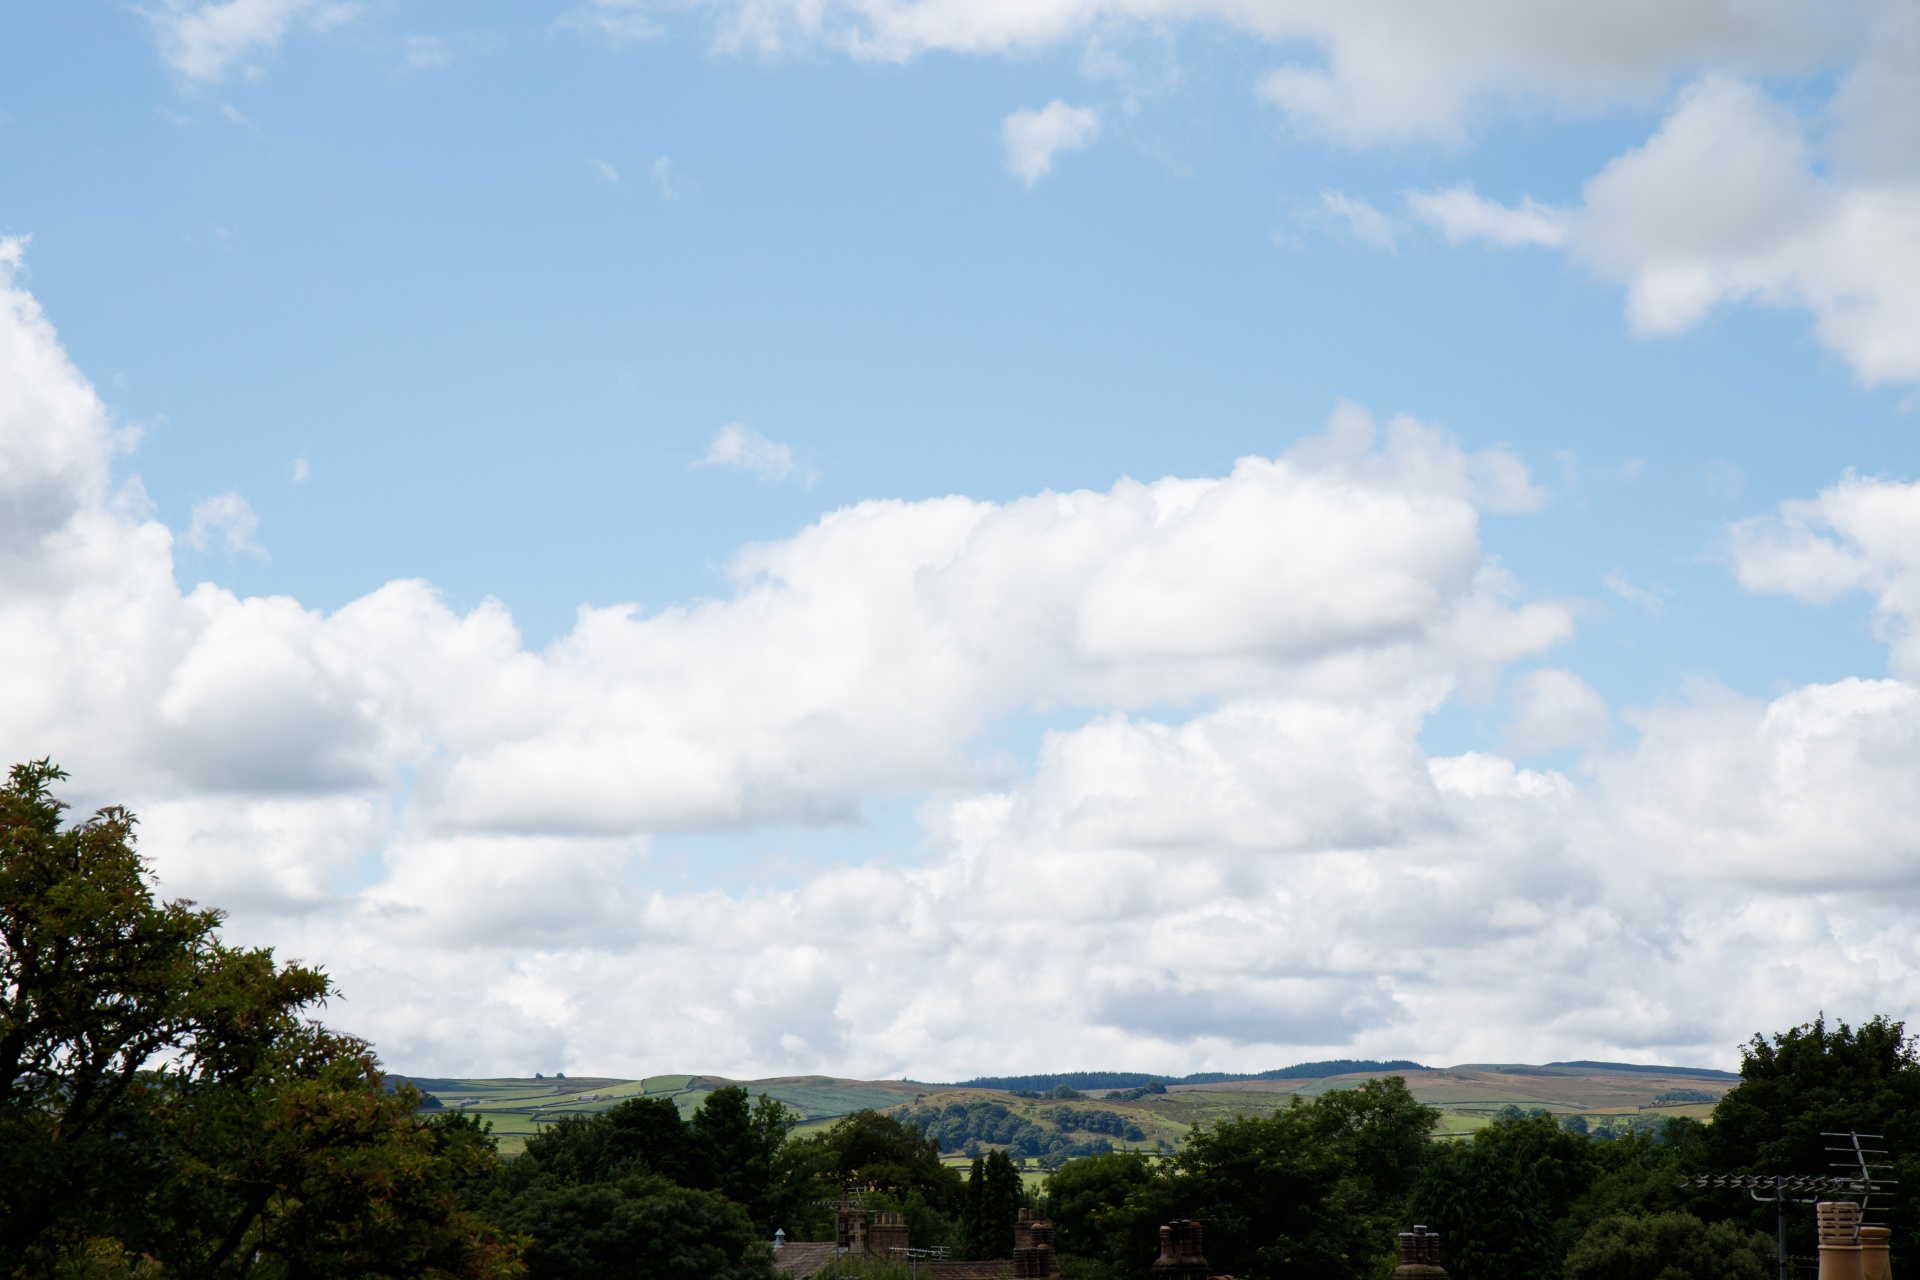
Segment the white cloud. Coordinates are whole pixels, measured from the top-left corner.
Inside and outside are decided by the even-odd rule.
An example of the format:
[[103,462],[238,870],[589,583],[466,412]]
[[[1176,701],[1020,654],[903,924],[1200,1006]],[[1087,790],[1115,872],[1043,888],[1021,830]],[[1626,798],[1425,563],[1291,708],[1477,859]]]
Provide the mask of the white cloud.
[[1663,588],[1648,589],[1636,585],[1624,569],[1614,568],[1602,576],[1602,583],[1607,590],[1622,600],[1651,615],[1657,616],[1665,612],[1672,594],[1670,590]]
[[605,181],[612,185],[618,186],[621,182],[620,176],[616,168],[606,161],[590,157],[587,162],[590,169]]
[[[989,502],[960,498],[856,503],[739,557],[728,594],[659,611],[592,609],[555,645],[529,651],[497,602],[456,614],[423,583],[393,582],[332,612],[177,581],[171,534],[110,483],[116,433],[18,278],[16,245],[0,257],[0,742],[7,760],[50,754],[73,769],[77,802],[131,802],[163,888],[231,909],[230,933],[330,967],[346,994],[328,1013],[408,1070],[952,1073],[1104,1062],[1183,1070],[1348,1054],[1467,1060],[1601,1056],[1726,1061],[1745,1034],[1827,1011],[1913,1013],[1912,903],[1920,893],[1920,689],[1896,679],[1809,686],[1758,706],[1706,689],[1687,705],[1632,712],[1633,745],[1592,749],[1586,782],[1483,754],[1431,757],[1418,735],[1449,687],[1537,658],[1571,633],[1565,606],[1526,601],[1480,550],[1480,512],[1539,502],[1516,458],[1463,451],[1436,428],[1341,407],[1326,431],[1279,458],[1244,458],[1228,473]],[[650,859],[674,829],[849,819],[869,797],[931,790],[915,860],[799,869],[788,886],[682,892],[647,887]],[[1855,480],[1736,538],[1744,575],[1821,594],[1859,583],[1904,600],[1911,489]],[[1595,742],[1606,716],[1571,672],[1523,681],[1532,725]],[[988,773],[974,756],[997,717],[1034,708],[1056,717],[1031,768]],[[1767,570],[1766,539],[1830,542],[1837,573]]]
[[651,163],[650,170],[661,197],[672,202],[698,188],[689,182],[677,171],[669,156],[659,156]]
[[1599,693],[1573,672],[1549,668],[1531,671],[1516,681],[1514,692],[1515,713],[1505,729],[1509,747],[1522,754],[1544,752],[1570,746],[1591,747],[1604,740],[1611,726],[1607,705]]
[[656,13],[659,6],[649,0],[591,0],[559,18],[558,25],[601,39],[617,48],[662,37],[668,30]]
[[1787,595],[1807,603],[1824,603],[1861,589],[1874,595],[1881,634],[1891,643],[1894,668],[1909,679],[1920,679],[1920,485],[1848,476],[1813,499],[1783,502],[1774,513],[1734,524],[1728,536],[1737,578],[1751,590]]
[[311,478],[311,468],[308,460],[304,457],[295,458],[291,477],[293,484],[306,484]]
[[196,3],[191,0],[166,0],[160,6],[143,11],[153,27],[161,55],[168,65],[188,83],[218,83],[237,67],[258,67],[257,59],[275,51],[295,26],[324,31],[350,21],[360,11],[360,5],[332,0],[218,0],[212,3]]
[[402,44],[403,54],[401,69],[406,71],[443,69],[453,64],[454,58],[452,47],[444,37],[428,34],[416,34],[406,37]]
[[1396,249],[1396,237],[1392,221],[1368,200],[1333,190],[1324,190],[1322,194],[1321,206],[1342,228],[1362,242],[1390,252]]
[[1911,177],[1841,180],[1822,175],[1800,119],[1747,82],[1717,73],[1692,84],[1650,140],[1612,161],[1586,185],[1582,207],[1569,211],[1525,200],[1516,208],[1485,200],[1467,186],[1407,196],[1412,211],[1456,243],[1475,239],[1499,245],[1563,245],[1596,273],[1626,285],[1628,318],[1635,331],[1652,336],[1674,334],[1696,325],[1718,307],[1741,301],[1808,310],[1821,343],[1841,355],[1865,384],[1920,381],[1920,188]]
[[1100,130],[1099,114],[1091,108],[1073,107],[1056,98],[1042,109],[1014,111],[1002,120],[1001,132],[1009,172],[1031,186],[1051,171],[1054,159],[1059,153],[1085,148],[1098,137]]
[[1451,244],[1479,240],[1503,247],[1531,245],[1555,247],[1566,242],[1569,218],[1564,211],[1543,205],[1526,196],[1518,207],[1508,207],[1478,195],[1468,182],[1444,190],[1428,192],[1410,191],[1405,195],[1412,214],[1441,231]]
[[692,14],[709,24],[719,49],[781,52],[826,46],[866,59],[904,61],[935,51],[1004,56],[1131,31],[1155,32],[1179,23],[1204,23],[1243,32],[1270,45],[1280,63],[1263,81],[1260,92],[1301,132],[1361,144],[1400,140],[1458,140],[1493,102],[1550,103],[1579,111],[1655,99],[1674,76],[1706,64],[1751,72],[1799,72],[1833,65],[1868,49],[1869,6],[1851,2],[1828,6],[1793,0],[1734,6],[1719,1],[1574,0],[1552,5],[1517,5],[1497,0],[1345,0],[1033,0],[1015,5],[953,0],[591,0],[566,21],[577,29],[618,42],[660,35],[677,15]]
[[771,440],[743,423],[726,424],[716,433],[707,453],[696,465],[726,467],[749,471],[766,481],[781,482],[795,473],[796,462],[790,446]]
[[257,540],[258,518],[245,499],[234,493],[229,492],[196,502],[192,508],[190,526],[181,541],[196,550],[205,551],[211,547],[223,550],[229,555],[241,553],[264,557],[264,549]]

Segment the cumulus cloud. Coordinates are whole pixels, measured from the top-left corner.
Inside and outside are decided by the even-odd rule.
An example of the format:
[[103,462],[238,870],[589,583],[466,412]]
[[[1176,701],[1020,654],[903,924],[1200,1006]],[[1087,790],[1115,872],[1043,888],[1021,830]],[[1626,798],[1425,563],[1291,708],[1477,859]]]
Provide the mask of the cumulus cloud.
[[1506,206],[1478,195],[1469,183],[1438,191],[1406,193],[1409,209],[1417,218],[1441,231],[1451,244],[1480,241],[1503,247],[1530,245],[1556,247],[1566,242],[1569,218],[1565,212],[1524,197],[1519,207]]
[[1054,159],[1059,153],[1085,148],[1097,138],[1100,128],[1099,116],[1093,109],[1071,106],[1056,98],[1042,109],[1015,111],[1003,119],[1001,132],[1009,172],[1031,186],[1051,171]]
[[1391,252],[1397,248],[1395,231],[1392,221],[1367,199],[1332,190],[1326,190],[1322,192],[1321,208],[1331,221],[1358,240],[1373,247]]
[[163,59],[186,82],[206,85],[224,80],[235,68],[258,69],[258,59],[275,51],[296,26],[321,31],[342,25],[357,15],[361,6],[336,0],[218,0],[209,4],[192,0],[166,0],[161,6],[146,10]]
[[[1626,285],[1628,320],[1637,332],[1654,337],[1692,328],[1718,307],[1742,301],[1809,311],[1821,344],[1840,354],[1866,384],[1920,380],[1920,188],[1913,174],[1840,178],[1823,173],[1802,120],[1747,81],[1716,72],[1692,84],[1648,142],[1616,158],[1586,184],[1581,207],[1563,210],[1526,199],[1517,207],[1486,200],[1467,186],[1407,194],[1411,213],[1456,243],[1475,240],[1508,247],[1528,245],[1564,247],[1598,275]],[[1884,128],[1874,147],[1887,150]]]
[[[15,273],[16,247],[0,290],[0,753],[67,763],[82,801],[130,801],[164,890],[229,907],[233,934],[330,967],[346,994],[328,1013],[410,1071],[966,1072],[1096,1062],[1190,1069],[1350,1054],[1470,1059],[1607,1055],[1725,1061],[1742,1036],[1822,1009],[1908,1013],[1917,975],[1909,922],[1920,840],[1920,691],[1898,679],[1808,686],[1758,706],[1707,688],[1684,705],[1628,713],[1638,739],[1612,749],[1599,739],[1607,712],[1571,671],[1536,671],[1519,683],[1532,740],[1592,743],[1583,782],[1486,753],[1432,756],[1419,734],[1451,686],[1537,659],[1572,633],[1566,606],[1528,598],[1481,550],[1481,513],[1541,500],[1518,458],[1463,449],[1437,427],[1342,406],[1324,431],[1278,457],[1245,457],[1225,476],[1162,479],[992,503],[963,498],[855,503],[738,557],[728,594],[657,611],[592,608],[553,646],[530,651],[497,602],[458,614],[422,582],[393,582],[332,612],[177,581],[172,534],[113,484],[114,429]],[[677,829],[854,820],[871,796],[927,793],[914,855],[798,872],[786,886],[676,891],[646,887],[660,840]],[[1908,489],[1848,481],[1873,501],[1834,496],[1736,533],[1736,547],[1830,543],[1829,568],[1740,571],[1817,595],[1858,585],[1902,591]],[[983,767],[974,755],[996,717],[1035,709],[1053,718],[1031,767]]]
[[[237,494],[229,492],[196,502],[192,508],[189,529],[181,538],[185,544],[197,550],[219,549],[230,555],[244,553],[263,557],[265,553],[257,538],[258,518],[247,501]],[[296,466],[296,483],[303,478]]]
[[1764,72],[1809,70],[1864,48],[1862,6],[1786,2],[1744,7],[1704,0],[1667,3],[1578,0],[1552,5],[1517,6],[1484,0],[1362,0],[1334,5],[1318,0],[1044,0],[988,6],[964,0],[704,0],[667,5],[645,0],[591,0],[568,19],[575,28],[617,40],[658,34],[675,14],[700,14],[722,49],[774,51],[827,47],[870,59],[905,61],[928,53],[1017,54],[1126,27],[1151,30],[1178,23],[1204,23],[1243,32],[1272,46],[1280,63],[1263,81],[1260,93],[1303,132],[1362,144],[1403,139],[1458,140],[1487,100],[1549,101],[1577,109],[1652,98],[1681,69],[1717,64]]
[[1505,730],[1510,747],[1523,755],[1572,746],[1592,747],[1605,737],[1610,727],[1609,711],[1602,696],[1575,673],[1560,669],[1540,669],[1528,673],[1517,681],[1514,693],[1515,713]]
[[735,423],[725,425],[716,433],[707,453],[696,465],[725,467],[749,471],[763,480],[780,482],[794,474],[796,467],[794,455],[790,446],[772,440],[744,424]]
[[1920,678],[1920,516],[1920,485],[1850,475],[1813,499],[1784,502],[1773,513],[1736,523],[1730,530],[1728,543],[1738,579],[1751,590],[1786,595],[1808,603],[1825,603],[1861,590],[1873,595],[1881,634],[1891,643],[1894,668],[1909,679]]

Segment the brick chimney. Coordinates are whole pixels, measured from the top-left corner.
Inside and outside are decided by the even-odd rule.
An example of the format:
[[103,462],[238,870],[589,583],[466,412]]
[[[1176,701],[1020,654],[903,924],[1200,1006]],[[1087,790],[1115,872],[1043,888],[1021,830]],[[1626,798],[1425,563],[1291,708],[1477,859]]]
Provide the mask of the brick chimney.
[[1054,1249],[1054,1228],[1050,1221],[1033,1218],[1031,1210],[1022,1207],[1018,1213],[1014,1229],[1014,1246],[1010,1276],[1016,1280],[1053,1280],[1058,1274]]
[[1392,1274],[1394,1280],[1448,1280],[1447,1274],[1439,1264],[1440,1233],[1429,1231],[1424,1224],[1416,1224],[1411,1230],[1398,1235],[1399,1264]]
[[1152,1265],[1150,1273],[1154,1280],[1209,1280],[1211,1273],[1209,1265],[1203,1254],[1203,1234],[1200,1222],[1181,1219],[1160,1227],[1160,1256]]

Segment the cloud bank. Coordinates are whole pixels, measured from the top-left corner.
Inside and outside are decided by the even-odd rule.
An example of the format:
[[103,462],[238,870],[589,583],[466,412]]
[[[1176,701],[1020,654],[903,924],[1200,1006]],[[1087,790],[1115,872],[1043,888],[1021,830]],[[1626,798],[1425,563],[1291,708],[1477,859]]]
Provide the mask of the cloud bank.
[[[1517,458],[1462,449],[1437,427],[1342,406],[1321,434],[1215,477],[1171,478],[991,503],[962,498],[858,503],[738,556],[729,594],[660,610],[590,609],[548,649],[528,650],[498,602],[457,614],[424,582],[394,581],[331,613],[178,580],[173,535],[113,473],[125,440],[19,280],[11,242],[0,309],[0,751],[66,763],[84,800],[131,802],[164,891],[228,907],[234,933],[330,967],[345,995],[329,1014],[407,1070],[912,1074],[925,1079],[1076,1063],[1186,1070],[1345,1054],[1449,1059],[1601,1056],[1725,1063],[1742,1037],[1814,1011],[1913,1013],[1920,958],[1907,915],[1920,882],[1920,690],[1902,678],[1806,686],[1759,705],[1707,689],[1688,704],[1624,712],[1632,743],[1610,736],[1615,715],[1573,671],[1537,665],[1573,632],[1569,605],[1531,598],[1481,548],[1484,513],[1531,511],[1545,499]],[[1749,586],[1817,598],[1860,587],[1879,593],[1904,678],[1918,490],[1854,480],[1728,533],[1735,567]],[[649,857],[670,833],[853,823],[875,798],[922,794],[920,846],[859,865],[812,865],[737,892],[651,885]],[[1582,748],[1591,771],[1578,779],[1488,753],[1433,756],[1419,742],[1425,718],[1459,686],[1513,679],[1517,749]],[[1036,711],[1053,723],[1029,763],[1004,761],[989,748],[996,722]]]

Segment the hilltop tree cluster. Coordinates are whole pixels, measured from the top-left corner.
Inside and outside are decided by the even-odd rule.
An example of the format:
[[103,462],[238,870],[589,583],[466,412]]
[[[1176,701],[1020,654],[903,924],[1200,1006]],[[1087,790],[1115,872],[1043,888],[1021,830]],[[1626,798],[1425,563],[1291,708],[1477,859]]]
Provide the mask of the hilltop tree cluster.
[[897,1109],[893,1114],[935,1140],[942,1153],[962,1152],[978,1156],[986,1143],[1001,1147],[1014,1157],[1036,1160],[1043,1168],[1055,1168],[1067,1160],[1111,1152],[1116,1141],[1137,1144],[1147,1141],[1146,1131],[1121,1113],[1106,1108],[1059,1106],[1039,1110],[1036,1120],[1020,1114],[1003,1104],[983,1099]]
[[[1254,1280],[1381,1280],[1392,1267],[1395,1234],[1418,1220],[1443,1232],[1446,1269],[1459,1280],[1765,1280],[1775,1272],[1771,1209],[1734,1192],[1696,1187],[1700,1173],[1824,1174],[1831,1131],[1882,1133],[1902,1186],[1920,1186],[1920,1053],[1900,1022],[1878,1017],[1856,1028],[1821,1019],[1745,1046],[1741,1084],[1716,1103],[1710,1123],[1677,1117],[1600,1136],[1543,1113],[1508,1112],[1471,1137],[1438,1137],[1438,1117],[1395,1076],[1195,1130],[1177,1154],[1110,1151],[1065,1161],[1036,1189],[1014,1164],[1024,1135],[1042,1126],[995,1103],[858,1113],[806,1136],[783,1106],[735,1087],[715,1091],[688,1117],[666,1099],[631,1098],[598,1115],[560,1119],[504,1160],[485,1125],[384,1077],[369,1045],[328,1031],[312,1016],[332,990],[324,973],[221,941],[218,912],[154,900],[128,813],[112,807],[70,824],[50,788],[63,774],[46,762],[13,768],[0,795],[0,1272],[27,1280],[400,1280],[773,1280],[772,1234],[830,1240],[841,1198],[903,1213],[916,1245],[945,1245],[960,1257],[1008,1257],[1021,1207],[1051,1216],[1068,1277],[1129,1280],[1147,1275],[1162,1222],[1199,1219],[1213,1270]],[[1121,1114],[1099,1106],[1040,1107],[1051,1134],[1130,1138]],[[1920,1233],[1920,1202],[1892,1200],[1896,1269]],[[1813,1252],[1812,1223],[1804,1211],[1794,1217],[1789,1252]],[[966,1174],[941,1160],[959,1142],[980,1148]]]

